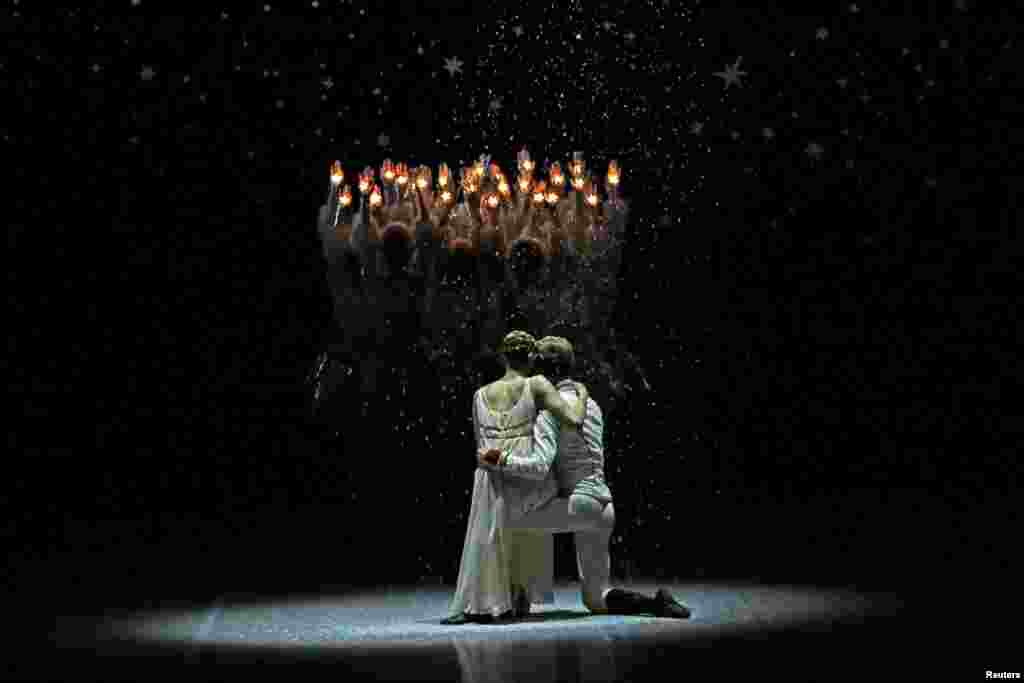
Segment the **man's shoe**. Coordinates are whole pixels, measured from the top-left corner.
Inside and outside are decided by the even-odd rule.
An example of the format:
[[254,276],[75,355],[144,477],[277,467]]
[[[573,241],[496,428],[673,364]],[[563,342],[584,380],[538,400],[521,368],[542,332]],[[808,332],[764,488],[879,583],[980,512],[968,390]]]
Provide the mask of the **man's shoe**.
[[468,614],[463,613],[461,614],[457,614],[444,619],[439,622],[443,625],[464,625],[471,622]]
[[656,617],[685,619],[691,617],[691,610],[675,600],[666,589],[662,588],[658,590],[654,599],[655,607],[655,612]]
[[618,588],[612,588],[605,597],[605,604],[609,614],[620,615],[630,615],[653,614],[657,611],[656,600],[637,592]]
[[500,622],[511,620],[514,616],[514,612],[510,610],[502,614],[496,618],[488,614],[473,614],[465,613],[451,616],[439,622],[443,625],[487,624],[494,624]]

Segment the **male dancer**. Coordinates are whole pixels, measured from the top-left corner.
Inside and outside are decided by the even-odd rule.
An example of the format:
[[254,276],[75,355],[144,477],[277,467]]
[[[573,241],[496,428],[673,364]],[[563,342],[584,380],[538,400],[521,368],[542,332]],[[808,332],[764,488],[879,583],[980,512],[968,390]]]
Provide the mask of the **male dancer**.
[[[487,468],[497,467],[507,475],[534,478],[547,476],[546,468],[527,465],[529,461],[539,461],[551,467],[557,452],[559,496],[508,525],[509,530],[542,530],[552,533],[574,532],[583,603],[591,612],[611,614],[651,614],[658,617],[688,618],[692,612],[662,588],[653,597],[610,586],[610,558],[608,548],[615,521],[611,493],[604,479],[603,415],[597,402],[589,398],[582,431],[561,429],[558,421],[546,409],[539,414],[534,426],[533,450],[530,456],[522,457],[492,449],[478,452],[479,463]],[[546,337],[538,342],[535,369],[549,378],[567,402],[576,403],[578,399],[571,378],[575,360],[572,344],[562,337]]]

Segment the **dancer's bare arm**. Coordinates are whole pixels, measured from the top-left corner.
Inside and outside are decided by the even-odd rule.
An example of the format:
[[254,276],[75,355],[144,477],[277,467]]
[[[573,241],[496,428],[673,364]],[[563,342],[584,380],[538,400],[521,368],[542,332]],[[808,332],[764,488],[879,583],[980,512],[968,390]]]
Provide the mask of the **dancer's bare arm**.
[[563,422],[578,428],[583,425],[589,393],[584,384],[575,383],[580,395],[580,399],[575,406],[570,406],[546,377],[542,375],[535,375],[531,379],[533,391],[538,398],[540,407],[548,410]]

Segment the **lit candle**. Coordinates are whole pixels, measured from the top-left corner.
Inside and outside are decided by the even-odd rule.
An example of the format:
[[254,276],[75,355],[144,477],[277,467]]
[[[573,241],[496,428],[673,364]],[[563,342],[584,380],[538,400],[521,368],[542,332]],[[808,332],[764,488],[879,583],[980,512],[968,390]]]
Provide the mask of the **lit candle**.
[[467,195],[470,195],[476,193],[478,187],[476,181],[477,177],[478,177],[474,169],[464,166],[462,178],[463,189]]
[[363,174],[360,174],[359,181],[359,189],[361,194],[365,195],[369,193],[373,185],[374,175],[374,170],[369,166],[364,169]]
[[560,165],[558,162],[554,162],[551,167],[550,172],[550,181],[553,186],[560,189],[564,186],[564,177],[562,173]]
[[439,166],[439,172],[438,179],[439,189],[443,191],[448,187],[449,179],[449,170],[448,165],[442,162]]
[[407,165],[403,162],[396,164],[395,171],[398,194],[401,195],[406,188],[409,181],[409,174]]
[[533,200],[535,205],[541,206],[545,203],[546,189],[546,185],[543,180],[535,185],[533,192]]
[[620,170],[616,160],[610,161],[607,176],[609,199],[614,203],[618,203],[618,187],[620,180]]
[[521,193],[525,194],[529,193],[531,183],[531,179],[528,173],[525,175],[520,175],[518,182],[519,188]]
[[390,159],[385,159],[382,165],[381,171],[381,175],[383,186],[383,198],[385,205],[390,206],[395,203],[393,198],[395,174],[394,168]]
[[519,170],[527,175],[531,174],[534,169],[535,165],[530,156],[526,147],[525,147],[517,154],[517,159],[519,166]]
[[575,151],[573,154],[573,159],[570,165],[570,172],[574,179],[581,178],[584,174],[585,163],[584,163],[582,151]]
[[583,171],[584,167],[582,151],[574,151],[572,160],[569,167],[571,176],[571,184],[574,189],[576,221],[581,221],[583,217],[583,213],[584,203],[582,190],[585,182]]
[[339,161],[335,160],[331,166],[330,175],[330,182],[327,203],[328,210],[327,215],[330,216],[335,212],[335,205],[338,189],[344,177],[343,169]]
[[510,197],[510,187],[507,181],[504,176],[500,176],[498,183],[498,190],[502,198],[507,201]]
[[378,185],[374,184],[372,191],[369,198],[370,207],[375,208],[381,205],[382,201],[382,196],[381,191]]
[[336,193],[338,204],[335,214],[334,223],[334,227],[338,227],[339,221],[343,217],[347,220],[350,216],[350,209],[352,201],[352,196],[350,187],[346,184],[343,188],[339,188],[338,192]]

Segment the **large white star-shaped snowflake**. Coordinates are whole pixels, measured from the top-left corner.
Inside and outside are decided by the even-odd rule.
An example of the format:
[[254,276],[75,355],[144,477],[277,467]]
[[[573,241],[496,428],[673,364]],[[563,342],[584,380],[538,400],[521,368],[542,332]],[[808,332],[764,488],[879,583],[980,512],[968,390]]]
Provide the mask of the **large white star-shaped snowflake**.
[[740,77],[748,73],[738,69],[743,57],[741,55],[732,66],[726,66],[725,71],[715,72],[712,74],[720,77],[724,79],[726,90],[734,83],[742,87],[742,83]]
[[450,75],[453,76],[456,72],[461,73],[461,69],[463,62],[456,57],[444,59],[446,63],[444,68],[449,71]]
[[513,31],[517,37],[521,37],[524,31],[523,27],[521,26],[516,26],[512,29]]
[[332,79],[329,77],[323,80],[322,82],[323,86],[329,90],[333,87],[334,84]]
[[151,67],[147,66],[143,68],[141,74],[141,78],[147,81],[152,79],[156,73]]
[[816,31],[816,38],[819,40],[824,40],[828,37],[829,33],[826,27],[819,27]]
[[496,98],[490,101],[489,107],[490,111],[496,113],[502,108],[502,104],[500,98]]
[[632,42],[636,37],[636,36],[633,32],[629,32],[624,35],[624,37],[627,42]]

